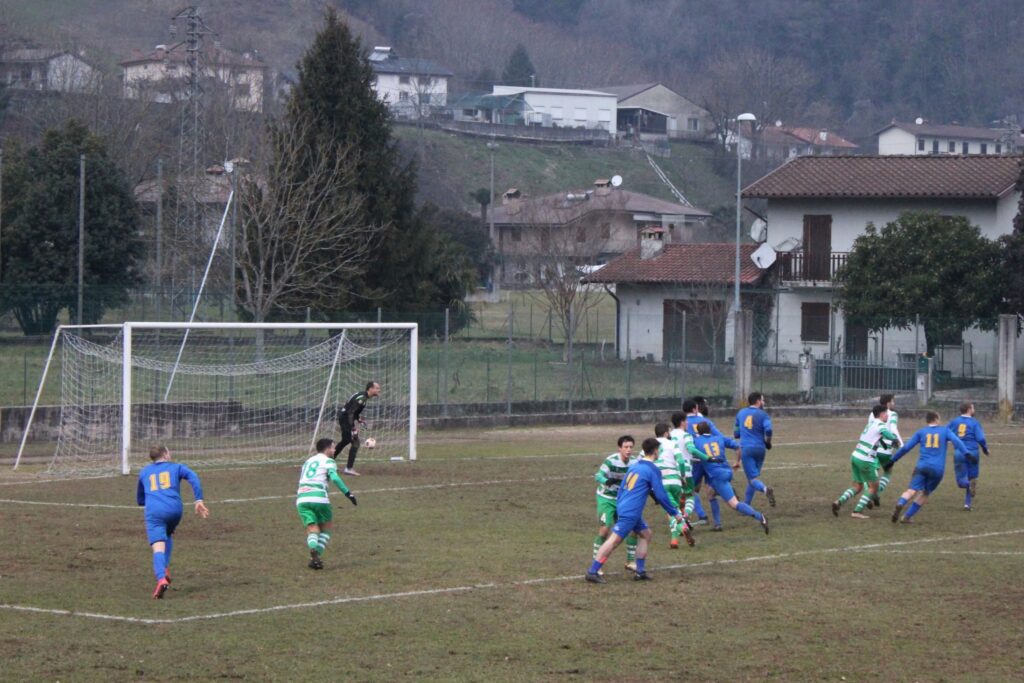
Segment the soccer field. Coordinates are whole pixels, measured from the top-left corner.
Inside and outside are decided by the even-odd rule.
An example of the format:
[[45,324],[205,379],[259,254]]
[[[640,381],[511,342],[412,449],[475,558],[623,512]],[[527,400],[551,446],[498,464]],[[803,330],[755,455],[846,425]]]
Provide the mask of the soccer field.
[[[849,454],[865,420],[780,418],[762,478],[776,489],[777,508],[755,499],[772,524],[767,537],[754,520],[723,508],[724,534],[697,527],[697,547],[669,550],[665,515],[651,503],[645,516],[656,533],[647,565],[655,581],[634,583],[622,570],[624,548],[611,555],[606,585],[584,583],[596,527],[593,474],[623,432],[646,438],[653,426],[522,428],[422,433],[418,463],[365,462],[362,478],[346,478],[360,502],[355,508],[335,492],[335,529],[323,571],[308,570],[304,531],[293,506],[301,453],[294,465],[199,470],[212,516],[199,521],[189,506],[175,537],[171,590],[163,601],[151,600],[154,579],[133,477],[60,481],[0,476],[0,680],[157,680],[174,679],[389,680],[409,677],[451,680],[873,680],[1019,680],[1024,678],[1024,499],[1024,427],[986,425],[992,456],[984,459],[974,512],[964,512],[950,462],[943,484],[910,526],[889,523],[893,502],[909,480],[915,452],[896,465],[891,486],[870,520],[850,519],[851,503],[835,519],[829,504],[849,483]],[[741,495],[746,481],[738,472],[734,484]],[[919,425],[907,418],[905,436]]]

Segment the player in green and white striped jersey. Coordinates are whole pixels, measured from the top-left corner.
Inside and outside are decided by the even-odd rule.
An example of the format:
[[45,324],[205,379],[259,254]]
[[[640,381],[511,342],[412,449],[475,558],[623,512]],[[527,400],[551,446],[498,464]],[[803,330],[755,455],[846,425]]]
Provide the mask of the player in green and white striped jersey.
[[[677,507],[681,507],[684,489],[684,479],[679,467],[689,467],[689,461],[679,449],[677,441],[669,437],[671,427],[666,423],[658,423],[655,427],[655,435],[660,445],[657,459],[655,463],[662,475],[662,483],[670,499]],[[688,545],[693,546],[694,542],[689,522],[685,517],[681,524],[673,517],[669,517],[670,539],[670,548],[675,549],[679,548],[679,537],[683,535]],[[692,476],[690,480],[692,493]]]
[[333,482],[354,506],[357,502],[356,498],[350,491],[338,474],[335,459],[335,442],[328,438],[322,438],[316,442],[317,452],[306,460],[301,469],[296,501],[297,511],[307,531],[307,543],[311,558],[308,566],[313,569],[323,569],[321,557],[329,541],[333,515],[328,494],[328,481]]
[[851,456],[851,463],[853,486],[842,493],[832,505],[832,512],[836,517],[842,504],[867,488],[867,492],[862,495],[851,517],[863,519],[868,517],[861,512],[873,500],[877,506],[878,475],[879,463],[876,451],[879,441],[884,438],[894,441],[898,438],[887,429],[888,411],[885,405],[877,405],[872,408],[872,413]]
[[878,443],[876,453],[882,472],[879,480],[878,491],[879,495],[884,492],[890,482],[890,474],[892,467],[892,454],[904,444],[898,428],[898,415],[895,409],[895,398],[893,394],[882,394],[879,398],[879,404],[885,406],[888,410],[888,418],[885,428],[897,438],[894,442],[882,437]]
[[[617,441],[618,451],[610,455],[605,459],[594,477],[598,484],[596,492],[597,515],[600,526],[593,544],[593,552],[595,560],[598,551],[608,536],[617,519],[617,501],[618,491],[632,458],[632,453],[635,443],[634,437],[624,434]],[[637,539],[635,532],[626,537],[627,570],[635,570]]]

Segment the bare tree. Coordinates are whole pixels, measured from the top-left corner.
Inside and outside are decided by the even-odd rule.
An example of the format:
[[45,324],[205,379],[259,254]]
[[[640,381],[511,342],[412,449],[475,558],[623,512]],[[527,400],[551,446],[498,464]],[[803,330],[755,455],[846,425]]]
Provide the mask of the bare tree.
[[[525,208],[522,245],[518,255],[514,257],[535,287],[534,298],[549,308],[554,325],[564,334],[563,359],[569,362],[569,339],[574,337],[587,312],[596,307],[607,294],[600,286],[580,283],[587,273],[586,266],[597,264],[598,257],[608,251],[612,239],[611,216],[621,201],[619,197],[613,196],[567,199],[562,195],[553,195],[535,201]],[[579,211],[572,202],[600,202],[599,210]],[[635,244],[635,227],[633,231],[632,240]]]
[[284,126],[271,128],[268,157],[256,173],[239,182],[240,220],[237,236],[238,304],[258,322],[265,321],[272,311],[295,311],[311,303],[338,298],[340,288],[360,272],[378,239],[382,226],[355,223],[363,204],[363,197],[355,191],[356,181],[355,160],[349,150],[324,143],[312,146],[303,144],[310,139],[308,123],[287,122]]

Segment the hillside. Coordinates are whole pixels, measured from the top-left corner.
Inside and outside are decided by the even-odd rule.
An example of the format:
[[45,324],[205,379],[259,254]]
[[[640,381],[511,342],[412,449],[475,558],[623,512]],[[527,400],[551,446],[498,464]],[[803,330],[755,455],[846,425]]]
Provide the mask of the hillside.
[[[529,194],[589,189],[595,179],[621,175],[628,189],[675,201],[669,189],[660,181],[640,150],[631,148],[609,148],[563,145],[539,145],[501,141],[495,153],[495,196],[510,187],[517,187]],[[420,198],[450,208],[462,208],[475,213],[480,209],[468,193],[489,186],[490,158],[483,139],[406,126],[396,126],[395,131],[405,151],[419,160]],[[723,177],[715,173],[713,164],[714,156],[711,147],[687,143],[672,143],[670,158],[656,158],[657,162],[676,187],[695,205],[726,217],[734,216],[735,188],[734,176]]]

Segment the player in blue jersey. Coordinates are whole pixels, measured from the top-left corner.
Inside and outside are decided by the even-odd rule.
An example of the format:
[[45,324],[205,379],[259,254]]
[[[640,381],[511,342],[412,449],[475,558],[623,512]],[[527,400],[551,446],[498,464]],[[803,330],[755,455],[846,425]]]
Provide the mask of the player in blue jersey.
[[[891,519],[894,524],[899,521],[910,523],[912,518],[925,503],[932,492],[938,487],[944,475],[947,445],[951,443],[960,455],[966,452],[965,444],[947,426],[939,424],[939,414],[929,411],[926,415],[927,426],[919,430],[893,455],[892,462],[895,463],[916,446],[919,446],[919,456],[909,487],[899,498]],[[903,510],[909,501],[911,503],[904,514]]]
[[[709,409],[705,397],[698,396],[683,402],[683,410],[686,415],[686,429],[692,436],[696,437],[696,425],[705,421],[710,427],[712,435],[724,436],[718,429],[708,416]],[[703,482],[707,480],[703,464],[700,460],[692,460],[695,497],[699,497],[700,490]],[[712,515],[713,526],[712,531],[722,531],[721,522],[720,505],[715,495],[709,494],[709,505]],[[706,516],[701,518],[706,524]]]
[[744,515],[753,517],[760,523],[765,533],[769,533],[768,523],[764,515],[744,502],[739,502],[731,485],[734,470],[729,464],[725,452],[725,448],[740,449],[740,444],[727,437],[712,434],[710,425],[705,421],[696,426],[697,435],[694,440],[694,448],[700,452],[704,465],[705,474],[714,493],[721,497],[731,508]]
[[137,489],[137,504],[145,507],[144,517],[147,531],[147,538],[153,552],[153,568],[157,583],[152,597],[160,600],[170,585],[169,569],[173,545],[173,534],[182,517],[183,509],[180,493],[180,481],[187,479],[193,491],[195,513],[205,519],[210,512],[203,502],[203,494],[199,478],[193,471],[183,464],[171,462],[170,451],[162,445],[150,449],[149,457],[153,462],[140,471]]
[[612,552],[632,531],[638,535],[635,580],[650,580],[645,568],[645,563],[652,532],[641,515],[649,495],[653,496],[658,503],[679,524],[684,524],[688,530],[688,523],[676,505],[669,497],[662,483],[662,475],[655,463],[661,443],[655,438],[646,438],[642,444],[642,456],[630,463],[617,495],[617,519],[606,541],[602,544],[585,577],[589,583],[606,583],[605,578],[601,574],[601,568]]
[[772,446],[773,425],[770,417],[764,410],[765,401],[762,392],[752,392],[748,397],[748,406],[737,413],[734,430],[734,436],[740,443],[739,457],[734,468],[738,469],[741,464],[748,482],[743,502],[750,505],[757,490],[765,493],[770,506],[775,508],[776,502],[773,488],[763,483],[759,478],[766,454],[766,450],[770,450]]
[[974,416],[975,408],[973,403],[965,403],[960,405],[960,416],[951,421],[947,427],[965,444],[966,451],[963,455],[957,454],[954,459],[954,470],[958,487],[965,489],[964,510],[971,511],[973,498],[976,494],[976,488],[980,465],[980,451],[989,456],[988,446],[982,426]]

